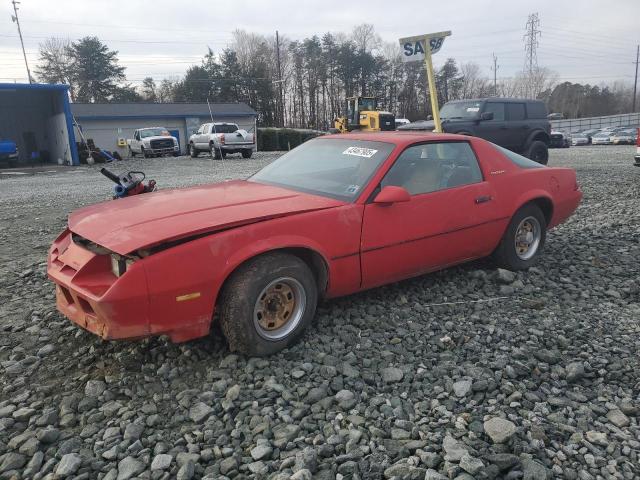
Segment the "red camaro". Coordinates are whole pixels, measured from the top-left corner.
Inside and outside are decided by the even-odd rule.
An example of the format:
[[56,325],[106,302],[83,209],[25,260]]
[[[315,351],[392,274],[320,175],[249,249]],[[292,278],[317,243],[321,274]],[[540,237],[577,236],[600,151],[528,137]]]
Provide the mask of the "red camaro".
[[582,197],[573,169],[545,167],[478,138],[457,135],[392,132],[388,133],[331,135],[310,141],[284,155],[248,179],[145,194],[83,208],[70,214],[67,229],[55,240],[49,252],[48,275],[56,284],[58,309],[78,325],[108,340],[165,334],[177,342],[208,335],[215,311],[232,350],[252,355],[266,355],[284,348],[300,336],[313,317],[318,298],[341,296],[491,255],[499,265],[509,269],[525,269],[535,262],[543,249],[546,231],[571,216]]

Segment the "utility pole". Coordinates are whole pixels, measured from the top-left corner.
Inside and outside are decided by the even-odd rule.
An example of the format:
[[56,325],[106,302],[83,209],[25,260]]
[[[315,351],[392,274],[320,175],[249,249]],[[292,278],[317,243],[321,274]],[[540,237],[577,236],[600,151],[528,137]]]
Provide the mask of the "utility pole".
[[634,81],[633,100],[632,113],[636,111],[636,99],[637,87],[638,71],[638,67],[640,56],[640,45],[637,46],[637,51],[635,65],[635,77]]
[[494,52],[493,55],[493,62],[494,82],[494,96],[498,97],[497,90],[497,70],[499,67],[497,64],[497,57]]
[[276,29],[276,39],[277,57],[278,79],[280,107],[279,110],[279,122],[281,127],[284,127],[284,103],[282,81],[282,77],[280,55],[280,50],[279,33]]
[[534,75],[538,67],[537,62],[537,57],[538,37],[542,34],[539,29],[540,23],[539,17],[537,13],[529,14],[526,26],[526,34],[524,35],[525,45],[525,70],[527,78],[527,96],[533,96],[533,83]]
[[21,3],[15,0],[12,0],[13,7],[14,11],[14,15],[12,15],[12,21],[17,24],[18,31],[21,43],[25,64],[28,75],[28,79],[30,84],[32,83],[32,79],[29,68],[26,55],[22,34],[17,12],[18,10],[17,5]]

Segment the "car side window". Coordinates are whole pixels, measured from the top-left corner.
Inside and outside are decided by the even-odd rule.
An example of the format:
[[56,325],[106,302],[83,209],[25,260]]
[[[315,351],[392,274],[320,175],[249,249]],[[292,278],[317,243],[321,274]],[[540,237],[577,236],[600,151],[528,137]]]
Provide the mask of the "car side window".
[[493,112],[493,117],[492,121],[505,121],[505,110],[504,103],[492,102],[487,102],[484,107],[484,113],[489,112]]
[[140,132],[136,131],[134,133],[134,138],[135,140],[139,140],[139,133]]
[[506,103],[506,107],[507,119],[512,121],[523,120],[526,118],[525,113],[525,107],[524,103]]
[[404,187],[411,195],[416,195],[482,182],[483,177],[475,155],[468,142],[431,142],[412,146],[403,151],[385,176],[381,183],[382,187],[389,185]]

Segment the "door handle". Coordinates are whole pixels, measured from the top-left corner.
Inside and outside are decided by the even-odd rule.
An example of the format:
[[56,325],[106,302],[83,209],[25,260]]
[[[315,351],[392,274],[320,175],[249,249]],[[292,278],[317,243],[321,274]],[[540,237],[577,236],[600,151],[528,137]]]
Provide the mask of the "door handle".
[[484,203],[488,202],[492,200],[492,197],[489,195],[483,195],[485,196],[480,196],[475,199],[475,203],[478,204]]

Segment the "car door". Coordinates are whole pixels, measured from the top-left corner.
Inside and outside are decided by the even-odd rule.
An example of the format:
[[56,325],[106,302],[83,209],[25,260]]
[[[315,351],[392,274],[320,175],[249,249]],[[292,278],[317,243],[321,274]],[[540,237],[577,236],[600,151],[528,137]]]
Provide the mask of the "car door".
[[504,146],[507,141],[507,137],[508,133],[505,116],[505,104],[502,102],[497,102],[487,101],[484,105],[481,114],[488,113],[493,113],[493,118],[489,120],[479,120],[478,124],[476,128],[477,136],[487,140],[498,145]]
[[136,153],[140,153],[141,152],[140,145],[140,137],[139,130],[135,130],[134,132],[133,139],[131,143],[131,150]]
[[207,124],[202,124],[204,125],[201,125],[196,133],[196,138],[195,136],[194,142],[196,146],[196,148],[201,149],[203,149],[203,139],[205,135],[205,130],[207,126]]
[[507,144],[503,145],[507,148],[518,150],[523,148],[530,132],[530,125],[526,118],[525,102],[505,102],[505,108],[507,132]]
[[382,180],[380,187],[391,185],[401,186],[410,193],[410,201],[387,205],[370,202],[365,205],[361,241],[361,263],[363,288],[368,288],[435,270],[470,259],[487,255],[495,245],[496,237],[499,233],[495,223],[499,215],[492,205],[495,199],[492,185],[484,179],[476,157],[468,141],[452,142],[431,142],[410,146],[402,152]]

